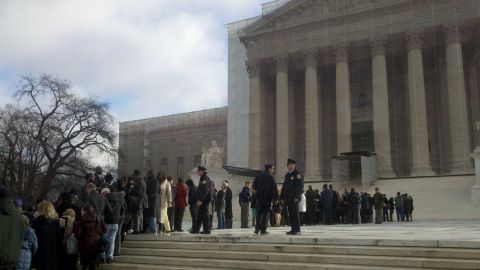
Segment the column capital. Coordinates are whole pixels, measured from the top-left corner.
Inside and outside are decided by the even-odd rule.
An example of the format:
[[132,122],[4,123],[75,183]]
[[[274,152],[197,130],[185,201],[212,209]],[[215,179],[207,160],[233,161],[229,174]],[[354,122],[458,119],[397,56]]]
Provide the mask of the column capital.
[[424,31],[422,30],[412,30],[414,31],[409,31],[405,33],[406,42],[407,46],[407,50],[417,49],[421,49],[423,44],[424,36]]
[[260,73],[260,61],[256,60],[247,60],[246,62],[247,70],[248,74],[249,72],[249,77],[258,77]]
[[318,50],[316,49],[308,49],[310,50],[305,50],[304,53],[306,67],[316,67],[318,63]]
[[463,32],[463,25],[455,23],[450,23],[452,24],[447,24],[443,26],[443,30],[445,43],[447,45],[454,42],[460,42],[461,40],[461,36]]
[[347,42],[342,42],[335,45],[334,46],[334,50],[336,59],[336,63],[343,62],[348,62],[349,52],[349,43]]
[[381,36],[383,37],[375,37],[370,39],[370,43],[371,51],[373,57],[379,55],[385,55],[386,53],[386,47],[387,37]]
[[289,58],[288,54],[280,54],[282,55],[278,55],[275,57],[277,72],[287,72],[288,70],[288,62]]

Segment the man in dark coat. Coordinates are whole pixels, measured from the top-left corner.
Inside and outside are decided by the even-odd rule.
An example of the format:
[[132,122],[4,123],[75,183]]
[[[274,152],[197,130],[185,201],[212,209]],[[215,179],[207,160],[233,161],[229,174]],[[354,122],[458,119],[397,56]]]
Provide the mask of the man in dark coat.
[[228,183],[228,181],[224,181],[227,187],[225,193],[225,219],[226,229],[231,229],[233,225],[233,207],[232,202],[233,196],[232,191],[229,186]]
[[118,234],[119,226],[120,221],[122,213],[124,213],[126,209],[126,204],[121,193],[116,193],[115,187],[112,187],[113,192],[107,188],[102,189],[102,197],[104,195],[112,209],[113,210],[105,215],[105,223],[107,228],[106,237],[108,242],[103,259],[108,263],[112,263],[113,259],[115,245],[115,241]]
[[209,206],[212,201],[213,197],[213,187],[211,179],[207,175],[207,171],[205,167],[199,166],[197,171],[200,177],[197,189],[197,203],[198,211],[197,216],[193,230],[189,233],[196,234],[200,233],[200,229],[203,223],[203,230],[200,234],[210,234]]
[[285,176],[285,177],[280,197],[282,201],[284,201],[287,207],[290,221],[291,225],[291,231],[286,233],[289,235],[301,235],[300,228],[299,205],[303,191],[304,185],[303,177],[296,169],[296,160],[288,159],[287,163],[288,171]]
[[246,181],[244,186],[241,191],[239,195],[239,202],[241,210],[241,228],[250,228],[248,227],[249,219],[249,214],[251,197],[250,186],[250,181]]
[[197,188],[194,184],[193,180],[189,178],[186,182],[186,184],[188,187],[188,197],[187,202],[188,202],[190,214],[191,218],[192,226],[189,231],[193,229],[197,214],[197,209],[196,205],[197,201],[196,198]]
[[150,232],[157,233],[157,227],[155,218],[156,208],[159,206],[158,187],[159,184],[158,181],[154,175],[152,170],[147,171],[146,184],[146,194],[148,202],[149,207],[145,209],[144,214],[146,218],[147,224],[147,228]]
[[307,211],[308,221],[308,225],[313,225],[317,224],[316,215],[318,200],[316,192],[314,191],[312,186],[310,185],[309,184],[307,191],[305,192]]
[[333,185],[331,184],[330,183],[329,188],[332,193],[332,211],[331,209],[332,217],[332,223],[335,224],[339,223],[339,203],[341,202],[341,198],[339,194],[336,190],[333,189]]
[[354,188],[351,188],[351,190],[347,198],[348,202],[349,214],[349,222],[353,224],[359,224],[359,206],[361,203],[360,193],[356,192]]
[[0,269],[14,269],[21,251],[26,227],[21,215],[14,205],[13,200],[8,191],[0,184]]
[[96,212],[97,215],[103,220],[105,215],[111,212],[113,210],[112,209],[110,205],[106,199],[98,193],[97,188],[94,183],[91,183],[87,185],[86,189],[88,193],[88,196],[85,202],[91,204],[94,208]]
[[254,180],[252,188],[254,196],[256,200],[256,205],[255,203],[257,214],[256,219],[255,234],[261,233],[262,234],[268,234],[267,229],[267,217],[273,201],[278,201],[278,190],[273,174],[274,170],[274,166],[270,164],[266,164],[264,173],[257,176]]
[[130,196],[130,200],[132,204],[133,228],[134,233],[136,234],[143,231],[143,212],[144,208],[148,208],[148,199],[146,195],[146,184],[144,180],[140,176],[140,171],[135,170],[132,178],[134,181],[134,185],[131,191]]
[[331,190],[328,188],[327,184],[324,184],[321,194],[320,198],[322,207],[323,220],[323,224],[327,225],[331,225],[332,223],[332,214],[331,216],[332,202],[333,198]]

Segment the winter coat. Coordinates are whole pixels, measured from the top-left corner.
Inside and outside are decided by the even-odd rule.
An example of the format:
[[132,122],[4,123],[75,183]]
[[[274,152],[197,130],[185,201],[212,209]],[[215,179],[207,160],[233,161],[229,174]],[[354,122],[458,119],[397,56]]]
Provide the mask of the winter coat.
[[300,197],[301,197],[299,204],[299,212],[306,212],[306,200],[305,193],[302,193]]
[[111,208],[111,211],[108,211],[105,215],[105,220],[104,220],[106,224],[119,224],[120,220],[120,217],[125,213],[126,209],[126,204],[122,193],[108,193],[106,196],[107,201]]
[[78,242],[78,246],[80,254],[86,255],[89,257],[93,257],[97,255],[101,251],[100,240],[101,236],[107,231],[105,223],[97,217],[95,218],[90,218],[82,217],[75,223],[74,234]]
[[98,215],[102,220],[106,214],[111,212],[112,210],[111,206],[110,205],[105,198],[98,193],[99,192],[93,191],[88,195],[87,199],[87,203],[88,203],[92,204],[95,209],[97,215]]
[[20,255],[17,264],[15,268],[17,270],[29,270],[31,265],[32,259],[36,252],[37,252],[38,246],[37,238],[35,232],[31,227],[27,227],[26,231],[25,229],[24,239]]
[[215,208],[216,212],[224,213],[225,211],[225,191],[223,190],[221,190],[217,192],[216,197],[215,204]]
[[144,210],[144,216],[149,217],[155,217],[155,214],[158,209],[157,210],[159,203],[158,189],[159,183],[158,179],[152,176],[151,177],[147,177],[146,186],[146,194],[148,202],[149,207]]
[[23,219],[14,204],[12,198],[8,197],[0,199],[0,269],[12,269],[17,262],[23,242],[25,229],[25,225]]
[[242,190],[239,195],[239,203],[247,203],[251,201],[251,197],[250,190],[249,188],[244,186],[242,189]]
[[158,188],[159,204],[155,215],[158,223],[165,224],[168,219],[168,212],[167,214],[168,207],[172,202],[172,198],[171,187],[170,183],[166,180],[164,180],[159,186]]
[[232,197],[233,197],[232,190],[228,187],[227,187],[225,195],[225,216],[226,220],[234,219],[233,218],[233,214]]
[[58,219],[53,219],[40,216],[35,219],[33,223],[32,227],[35,231],[37,237],[38,243],[38,250],[34,257],[33,262],[33,266],[38,270],[58,270],[58,258],[59,248],[61,244],[62,237],[59,223]]
[[186,208],[187,204],[187,187],[183,184],[178,184],[176,185],[175,200],[175,207],[181,209],[182,209]]
[[195,185],[190,185],[188,191],[188,204],[191,206],[196,206],[197,201],[196,198],[197,189]]

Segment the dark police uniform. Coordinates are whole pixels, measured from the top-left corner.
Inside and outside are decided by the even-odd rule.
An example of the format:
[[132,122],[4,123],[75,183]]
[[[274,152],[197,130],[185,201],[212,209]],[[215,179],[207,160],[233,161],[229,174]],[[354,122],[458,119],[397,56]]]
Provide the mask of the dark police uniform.
[[209,178],[206,173],[201,176],[198,184],[196,197],[197,201],[201,201],[202,205],[198,207],[197,217],[193,228],[192,233],[198,233],[203,223],[203,233],[210,233],[210,222],[208,209],[209,205],[212,201],[213,193],[212,182],[210,178]]
[[[281,193],[281,198],[285,203],[287,207],[290,221],[291,225],[291,233],[300,233],[299,204],[304,187],[304,180],[302,175],[296,170],[286,173]],[[295,203],[295,199],[297,200]]]
[[266,172],[259,175],[254,179],[252,188],[255,192],[256,204],[256,212],[257,210],[255,231],[256,233],[260,232],[265,233],[267,228],[267,217],[273,200],[278,200],[278,191],[276,183],[274,178],[268,173]]

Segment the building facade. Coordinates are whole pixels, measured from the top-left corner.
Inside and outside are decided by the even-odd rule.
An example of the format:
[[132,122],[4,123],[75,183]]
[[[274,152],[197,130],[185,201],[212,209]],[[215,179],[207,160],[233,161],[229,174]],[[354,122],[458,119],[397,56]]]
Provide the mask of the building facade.
[[219,108],[160,117],[126,122],[120,122],[119,143],[119,176],[130,176],[135,169],[145,172],[150,169],[156,172],[161,171],[175,178],[185,178],[191,170],[202,163],[202,154],[210,146],[212,141],[216,141],[217,145],[227,151],[227,107]]
[[[331,157],[341,153],[363,151],[376,152],[379,177],[388,178],[403,176],[425,176],[473,173],[473,165],[470,155],[479,141],[480,115],[479,111],[480,69],[480,0],[297,0],[288,2],[270,13],[251,20],[230,32],[229,99],[238,101],[229,103],[229,165],[259,170],[265,162],[274,162],[282,169],[287,158],[295,158],[304,169],[306,181],[322,181],[331,179]],[[245,115],[241,128],[230,121]],[[248,159],[243,159],[236,153],[246,148]],[[239,82],[239,78],[248,78],[247,82]]]

